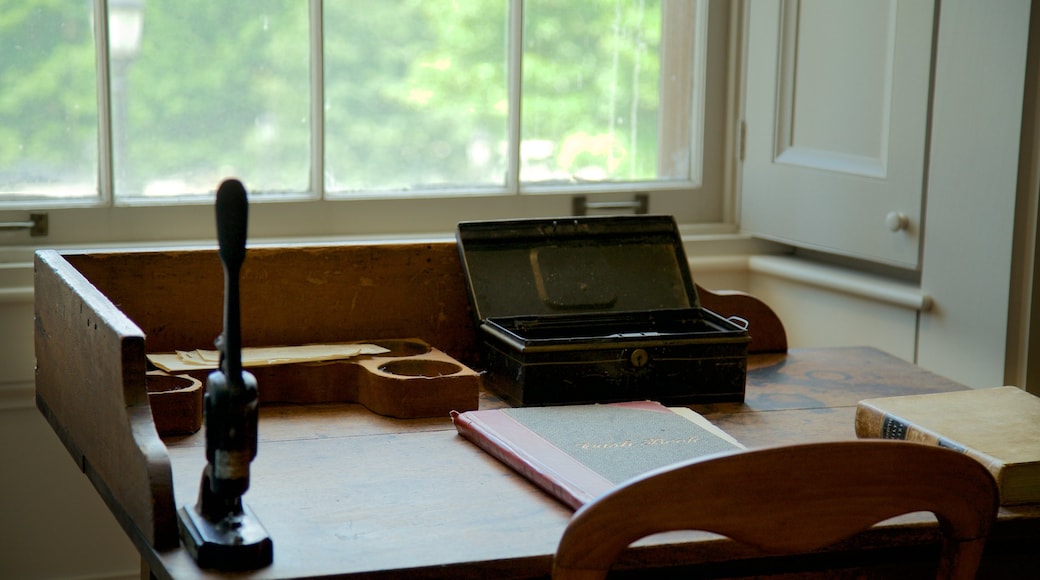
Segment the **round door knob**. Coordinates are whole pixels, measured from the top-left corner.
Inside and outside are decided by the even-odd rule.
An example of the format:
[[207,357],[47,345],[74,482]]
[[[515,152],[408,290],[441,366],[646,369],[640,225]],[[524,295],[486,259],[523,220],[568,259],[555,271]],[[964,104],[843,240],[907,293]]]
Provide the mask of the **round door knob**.
[[901,212],[892,211],[887,214],[886,219],[886,226],[893,232],[897,232],[908,229],[910,225],[910,220],[908,216]]

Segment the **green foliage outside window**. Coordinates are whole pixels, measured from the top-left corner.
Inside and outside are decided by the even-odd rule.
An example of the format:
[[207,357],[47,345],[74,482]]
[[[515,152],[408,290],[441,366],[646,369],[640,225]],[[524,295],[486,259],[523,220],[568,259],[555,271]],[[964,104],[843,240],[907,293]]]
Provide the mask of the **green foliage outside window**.
[[[312,152],[310,13],[302,0],[145,0],[143,33],[138,53],[126,62],[111,62],[112,128],[117,197],[162,189],[199,194],[211,190],[222,176],[233,173],[244,178],[255,191],[308,192]],[[324,1],[324,184],[330,191],[401,190],[430,187],[504,187],[509,165],[509,3],[502,0],[403,0],[380,2]],[[660,0],[531,0],[526,2],[522,68],[521,139],[522,179],[563,181],[586,178],[624,181],[656,178],[659,88]],[[50,183],[73,189],[96,189],[98,157],[97,94],[91,8],[86,0],[0,0],[0,199]]]

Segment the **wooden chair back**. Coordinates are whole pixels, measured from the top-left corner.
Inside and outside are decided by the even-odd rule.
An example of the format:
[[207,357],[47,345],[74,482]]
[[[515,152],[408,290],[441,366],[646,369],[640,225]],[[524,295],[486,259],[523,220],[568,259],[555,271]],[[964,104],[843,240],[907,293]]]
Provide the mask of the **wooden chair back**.
[[830,546],[890,517],[923,510],[936,514],[943,534],[943,547],[938,573],[939,578],[973,578],[980,561],[985,540],[998,509],[998,490],[993,476],[978,462],[953,450],[900,441],[857,440],[775,447],[710,456],[659,469],[629,481],[578,510],[566,528],[555,555],[552,575],[556,580],[603,579],[611,565],[632,542],[656,533],[679,530],[699,530],[717,533],[768,553],[803,553]]

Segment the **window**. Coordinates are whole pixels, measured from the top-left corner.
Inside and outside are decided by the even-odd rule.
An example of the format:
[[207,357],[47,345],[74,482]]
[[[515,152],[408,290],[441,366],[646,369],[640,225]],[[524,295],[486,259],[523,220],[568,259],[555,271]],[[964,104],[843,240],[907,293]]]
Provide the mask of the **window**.
[[189,222],[205,212],[219,181],[231,175],[244,180],[254,202],[254,229],[271,236],[447,231],[459,219],[570,214],[570,196],[581,194],[616,200],[649,191],[652,212],[671,213],[686,222],[725,222],[726,65],[729,4],[682,0],[455,0],[371,2],[344,0],[187,0],[168,2],[149,0],[0,0],[0,210],[47,209],[53,234],[74,241],[209,237],[210,220],[199,230]]

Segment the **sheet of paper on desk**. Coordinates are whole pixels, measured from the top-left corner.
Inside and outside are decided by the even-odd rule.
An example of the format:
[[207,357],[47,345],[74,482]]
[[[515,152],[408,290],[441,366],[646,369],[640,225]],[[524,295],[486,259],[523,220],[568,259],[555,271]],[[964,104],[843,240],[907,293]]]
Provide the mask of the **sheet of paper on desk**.
[[[257,347],[242,348],[242,362],[244,367],[254,367],[309,362],[319,362],[341,360],[361,355],[374,355],[389,352],[386,348],[372,344],[318,344],[295,346]],[[216,369],[219,365],[219,351],[198,349],[190,351],[177,351],[173,353],[147,354],[150,362],[161,369],[170,372],[182,372],[195,370]]]

